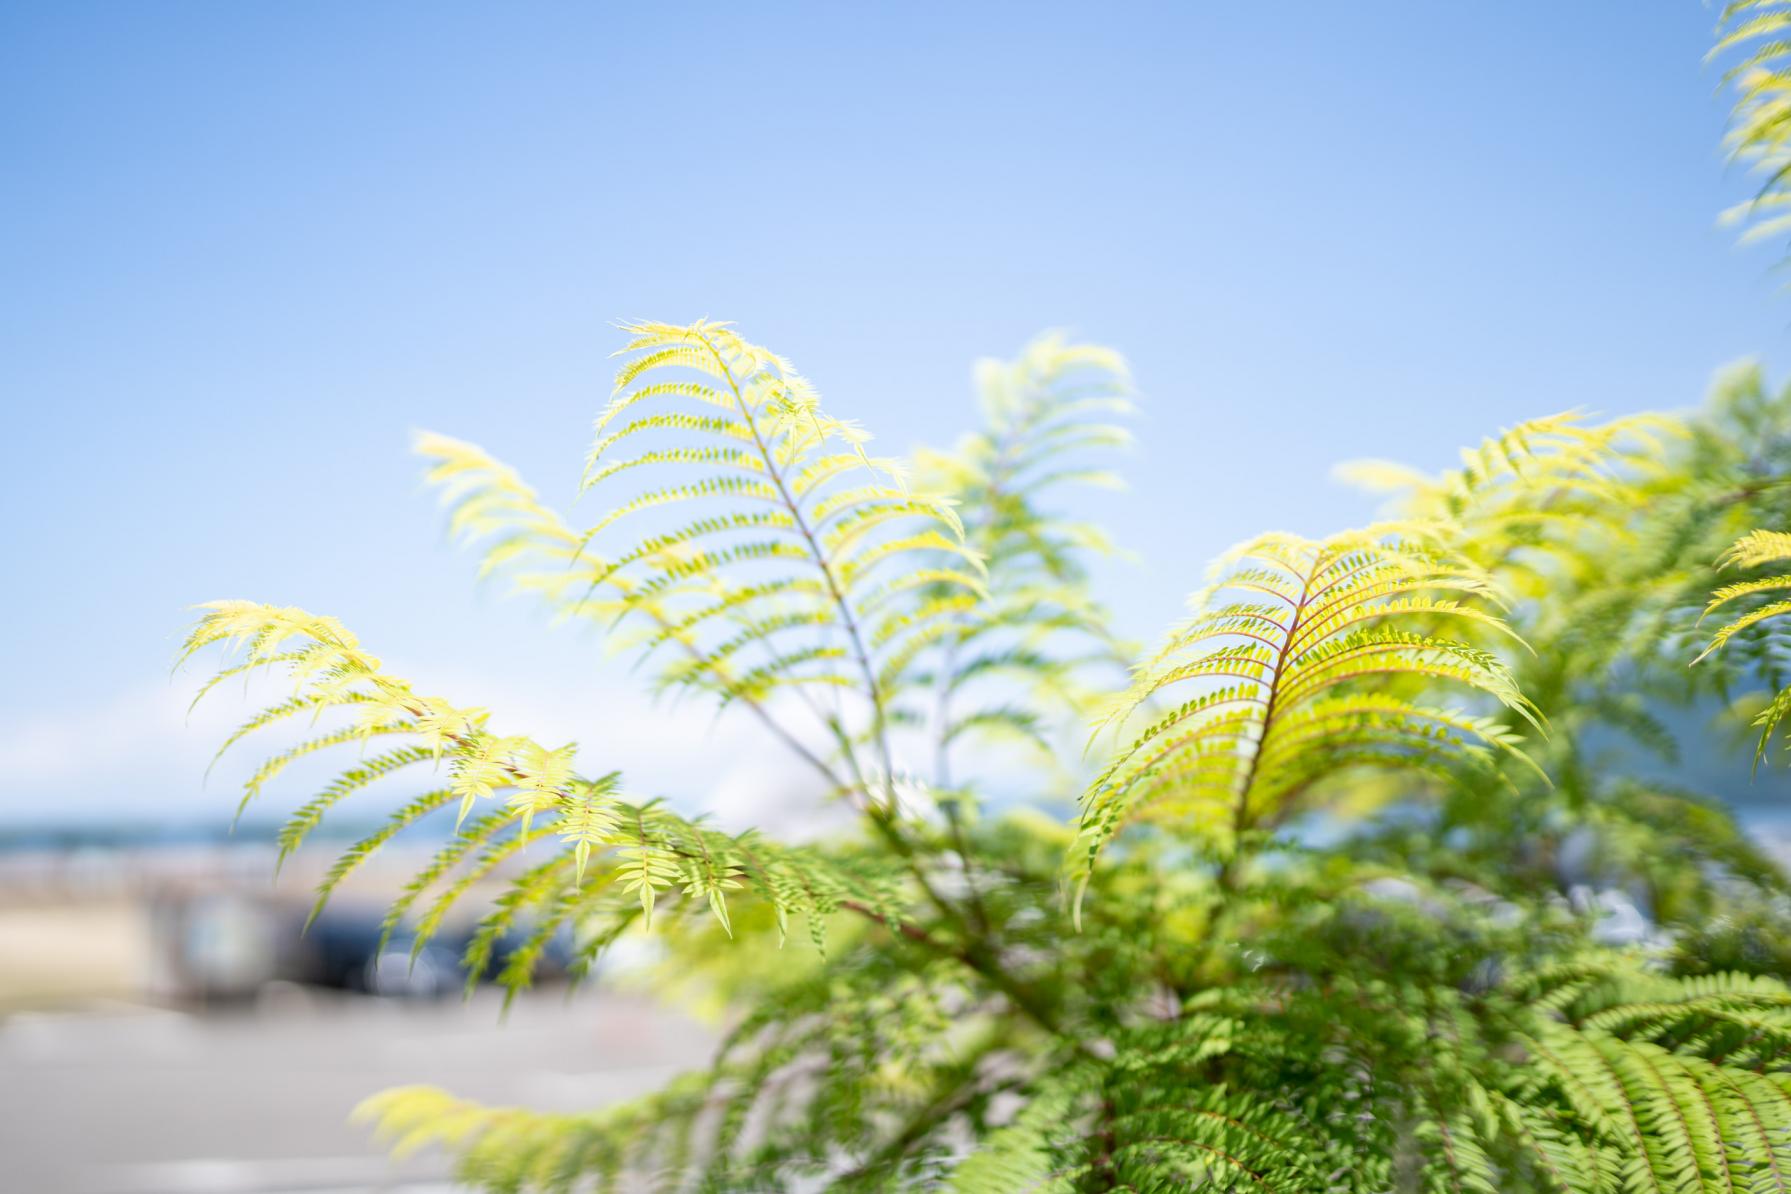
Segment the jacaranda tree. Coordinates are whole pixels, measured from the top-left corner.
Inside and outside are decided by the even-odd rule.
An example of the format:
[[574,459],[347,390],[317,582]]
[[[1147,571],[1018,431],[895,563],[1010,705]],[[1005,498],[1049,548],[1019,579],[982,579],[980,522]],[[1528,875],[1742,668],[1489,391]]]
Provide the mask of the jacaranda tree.
[[[416,1087],[376,1096],[368,1110],[398,1147],[440,1144],[476,1188],[709,1190],[1759,1191],[1791,1189],[1791,900],[1786,877],[1713,798],[1660,780],[1682,727],[1729,703],[1755,722],[1767,766],[1791,704],[1784,668],[1791,624],[1791,396],[1742,368],[1690,415],[1541,419],[1497,434],[1441,475],[1358,461],[1345,474],[1386,494],[1386,521],[1317,540],[1267,533],[1225,554],[1160,643],[1142,652],[1119,639],[1090,590],[1088,563],[1106,537],[1063,513],[1079,486],[1107,480],[1131,405],[1127,366],[1114,351],[1050,336],[978,371],[984,422],[953,450],[885,460],[783,359],[722,324],[634,324],[583,470],[594,518],[577,524],[474,444],[430,434],[418,440],[460,539],[556,614],[639,656],[647,682],[758,723],[855,827],[798,844],[715,828],[566,745],[492,732],[483,710],[416,689],[331,617],[241,600],[208,604],[185,649],[220,657],[219,679],[271,671],[290,685],[230,738],[289,732],[247,782],[246,803],[309,755],[342,754],[346,769],[294,813],[279,836],[284,856],[343,803],[411,784],[410,797],[328,869],[317,905],[377,850],[400,836],[441,843],[385,922],[423,944],[466,902],[480,911],[465,970],[521,990],[552,942],[570,934],[583,973],[623,934],[653,934],[668,968],[732,1009],[714,1063],[641,1100],[576,1116],[480,1106]],[[1737,148],[1768,163],[1790,139],[1778,82],[1784,5],[1745,4],[1724,20],[1752,56],[1741,70]],[[1628,892],[1651,916],[1648,938],[1616,945],[1587,889]]]

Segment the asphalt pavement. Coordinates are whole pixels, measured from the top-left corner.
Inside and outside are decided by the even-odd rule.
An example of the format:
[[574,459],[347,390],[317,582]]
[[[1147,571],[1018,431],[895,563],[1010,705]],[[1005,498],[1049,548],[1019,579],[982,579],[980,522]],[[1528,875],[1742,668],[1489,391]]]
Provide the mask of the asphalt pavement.
[[348,1115],[361,1098],[390,1086],[426,1082],[483,1102],[556,1110],[587,1109],[650,1090],[677,1072],[704,1064],[714,1032],[638,997],[601,991],[530,993],[500,1022],[496,992],[482,992],[469,1003],[397,1001],[277,985],[248,1005],[176,1011],[127,1003],[94,1003],[77,1009],[16,1013],[0,1019],[0,1190],[12,1194],[440,1194],[452,1190],[444,1158],[428,1155],[393,1163]]

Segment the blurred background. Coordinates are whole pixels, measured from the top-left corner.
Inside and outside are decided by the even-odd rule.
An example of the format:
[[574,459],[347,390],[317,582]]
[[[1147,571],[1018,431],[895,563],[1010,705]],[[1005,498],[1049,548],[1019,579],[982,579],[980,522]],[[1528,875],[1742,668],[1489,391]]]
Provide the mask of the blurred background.
[[[0,377],[13,445],[0,481],[8,518],[0,728],[0,1148],[21,1191],[441,1190],[448,1186],[430,1158],[391,1164],[345,1118],[358,1099],[394,1082],[438,1082],[479,1100],[577,1109],[643,1089],[704,1057],[711,1030],[607,982],[572,999],[552,980],[502,1023],[487,990],[464,1002],[451,932],[411,963],[402,929],[382,952],[378,918],[418,856],[382,855],[305,935],[299,932],[330,844],[321,840],[274,874],[273,824],[309,794],[298,770],[230,829],[243,769],[229,758],[204,782],[212,750],[249,707],[226,689],[188,715],[197,677],[168,674],[192,602],[241,595],[338,615],[399,672],[546,741],[579,741],[581,765],[730,822],[812,831],[812,794],[743,723],[650,705],[596,641],[543,627],[534,610],[475,583],[405,452],[413,428],[479,439],[555,499],[570,499],[623,317],[724,318],[790,357],[888,452],[952,440],[971,423],[969,365],[1053,326],[1117,347],[1131,359],[1145,410],[1125,492],[1093,498],[1089,510],[1151,561],[1111,560],[1098,579],[1124,631],[1152,638],[1225,545],[1268,527],[1320,534],[1367,519],[1375,503],[1329,479],[1338,460],[1390,456],[1433,470],[1499,425],[1574,406],[1612,414],[1692,405],[1717,367],[1747,354],[1785,363],[1787,320],[1773,248],[1739,251],[1714,214],[1750,192],[1718,150],[1726,110],[1704,55],[1715,13],[1700,4],[1065,5],[121,4],[13,1],[0,7]],[[1735,802],[1764,841],[1787,839],[1786,780],[1714,740],[1680,778]],[[1612,932],[1646,932],[1639,913],[1617,902]]]
[[500,993],[481,983],[467,996],[457,949],[471,926],[451,924],[414,957],[404,929],[380,948],[382,913],[405,880],[428,860],[427,849],[404,848],[381,855],[305,933],[301,931],[330,843],[292,861],[274,885],[271,834],[210,828],[9,832],[0,848],[0,1150],[7,1160],[6,1190],[165,1193],[192,1191],[440,1191],[450,1189],[440,1157],[390,1161],[347,1117],[361,1099],[383,1088],[421,1081],[499,1103],[579,1110],[643,1092],[707,1059],[712,1030],[619,984],[592,983],[573,997],[550,949],[540,985],[504,1013]]

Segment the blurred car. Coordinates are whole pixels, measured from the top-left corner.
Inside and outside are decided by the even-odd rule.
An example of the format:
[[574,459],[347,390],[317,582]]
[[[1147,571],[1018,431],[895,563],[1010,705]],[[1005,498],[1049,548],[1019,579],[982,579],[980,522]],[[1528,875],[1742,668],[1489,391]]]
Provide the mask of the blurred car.
[[[472,935],[471,928],[441,929],[419,948],[415,932],[402,926],[382,943],[382,917],[369,911],[326,909],[303,935],[286,979],[383,996],[411,998],[439,998],[462,990],[468,978],[462,957]],[[571,931],[564,929],[555,934],[542,954],[536,975],[547,980],[564,976],[574,958]],[[526,933],[513,931],[498,941],[482,981],[489,981],[528,937]]]

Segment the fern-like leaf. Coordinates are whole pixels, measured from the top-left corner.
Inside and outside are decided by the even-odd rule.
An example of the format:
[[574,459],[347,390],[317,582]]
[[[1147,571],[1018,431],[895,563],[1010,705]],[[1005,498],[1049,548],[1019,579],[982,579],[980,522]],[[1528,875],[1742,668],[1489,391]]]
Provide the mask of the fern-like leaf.
[[[1048,729],[1053,716],[1083,719],[1094,707],[1102,669],[1117,670],[1124,655],[1088,589],[1087,556],[1112,550],[1100,528],[1062,517],[1051,508],[1062,488],[1073,485],[1115,486],[1118,479],[1101,466],[1104,457],[1130,442],[1130,432],[1114,421],[1131,412],[1129,372],[1123,358],[1111,350],[1048,334],[1033,341],[1012,361],[983,360],[975,370],[984,426],[948,452],[924,451],[917,456],[918,486],[949,497],[963,522],[966,546],[985,562],[988,591],[971,596],[949,583],[930,583],[923,606],[928,625],[885,672],[887,688],[911,696],[915,722],[929,726],[934,741],[933,782],[942,792],[957,789],[953,751],[978,738],[1026,742],[1050,759],[1053,745]],[[892,638],[905,628],[886,618],[875,633]]]
[[1725,222],[1744,227],[1743,240],[1751,242],[1780,236],[1791,229],[1791,134],[1787,119],[1791,107],[1791,6],[1781,0],[1733,0],[1723,9],[1717,40],[1707,57],[1731,62],[1723,76],[1735,94],[1726,144],[1733,158],[1762,180],[1753,198],[1724,212]]
[[[1716,653],[1738,635],[1791,613],[1791,598],[1772,595],[1791,592],[1791,575],[1775,574],[1718,587],[1705,608],[1705,616],[1719,609],[1741,607],[1715,634],[1694,663]],[[1791,559],[1791,534],[1757,529],[1735,543],[1718,563],[1725,566],[1750,568],[1781,564]],[[1791,714],[1791,686],[1777,692],[1753,721],[1760,732],[1755,754],[1756,763],[1764,757],[1775,731]]]
[[[597,620],[611,635],[657,660],[661,686],[710,692],[723,703],[747,706],[828,779],[832,788],[887,806],[895,801],[895,768],[888,737],[893,660],[909,658],[954,606],[935,597],[941,589],[974,601],[983,591],[981,565],[948,501],[907,489],[899,462],[869,456],[863,431],[825,412],[813,387],[784,359],[743,339],[724,323],[631,323],[613,397],[597,422],[582,489],[606,496],[607,513],[576,532],[508,468],[469,445],[437,435],[420,440],[461,534],[487,542],[483,568],[509,570],[568,616]],[[819,723],[830,742],[874,745],[875,768],[856,759],[827,762],[771,710],[793,702]]]
[[[230,600],[211,603],[187,640],[182,659],[213,646],[246,650],[247,661],[226,668],[284,674],[298,689],[236,734],[234,741],[281,721],[291,711],[348,710],[359,719],[303,744],[302,753],[350,747],[375,732],[402,744],[351,766],[295,813],[280,835],[283,858],[297,848],[334,805],[383,779],[431,761],[448,772],[449,783],[399,809],[381,829],[351,846],[324,876],[312,918],[342,881],[374,852],[445,804],[459,804],[457,832],[408,883],[384,919],[388,938],[423,907],[414,924],[414,948],[419,950],[484,878],[498,876],[531,845],[527,822],[536,817],[563,854],[523,873],[480,926],[466,959],[473,978],[482,974],[496,939],[546,910],[579,902],[588,886],[636,898],[650,910],[657,894],[671,889],[680,912],[701,911],[731,932],[730,895],[748,895],[769,902],[780,926],[801,915],[817,926],[846,902],[891,925],[901,918],[900,886],[888,870],[833,859],[819,849],[782,847],[752,834],[730,836],[679,816],[657,803],[632,804],[617,796],[617,776],[585,781],[572,772],[572,746],[548,749],[527,738],[489,734],[486,713],[423,694],[391,673],[340,622],[299,610]],[[257,792],[295,752],[285,751],[257,770],[249,784]],[[503,976],[512,986],[527,982],[528,974],[513,968]]]
[[1244,836],[1283,824],[1321,783],[1346,769],[1373,768],[1445,773],[1483,761],[1489,750],[1516,752],[1515,739],[1494,721],[1462,709],[1423,703],[1423,693],[1439,687],[1473,691],[1529,719],[1535,716],[1499,657],[1466,641],[1403,626],[1469,625],[1501,629],[1499,617],[1481,607],[1493,597],[1484,574],[1467,560],[1409,530],[1373,529],[1315,542],[1284,535],[1262,536],[1231,553],[1211,588],[1194,599],[1196,611],[1137,672],[1134,684],[1107,721],[1120,726],[1153,702],[1172,702],[1114,756],[1085,796],[1077,869],[1085,877],[1100,849],[1127,824],[1140,819],[1165,824],[1229,860]]

